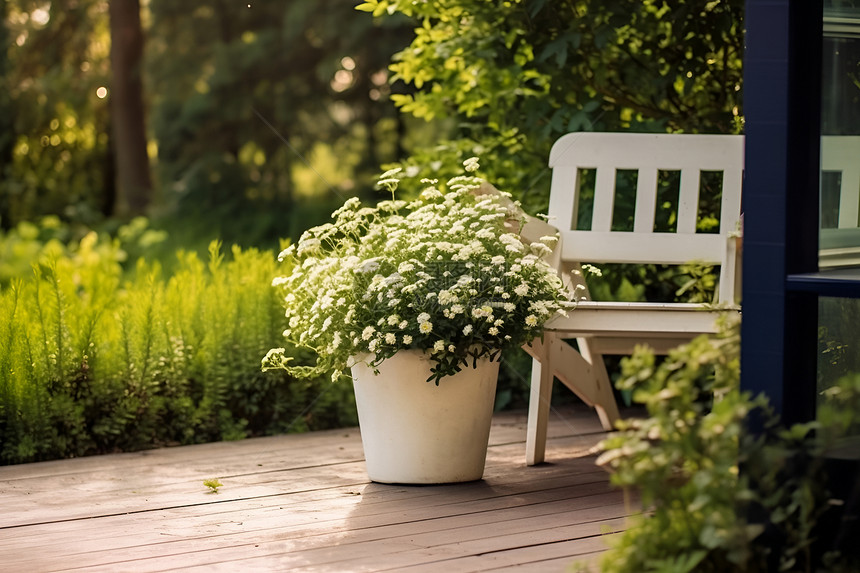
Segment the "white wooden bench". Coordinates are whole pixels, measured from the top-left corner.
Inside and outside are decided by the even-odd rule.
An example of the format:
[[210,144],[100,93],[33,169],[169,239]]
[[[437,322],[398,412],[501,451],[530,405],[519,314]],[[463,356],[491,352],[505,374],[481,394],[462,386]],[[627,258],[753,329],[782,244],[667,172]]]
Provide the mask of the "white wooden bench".
[[[721,266],[717,300],[725,308],[737,308],[735,297],[739,272],[737,229],[739,225],[743,171],[743,136],[616,133],[571,133],[560,138],[552,148],[549,164],[553,171],[549,211],[550,223],[559,229],[561,238],[554,255],[559,270],[572,289],[581,281],[579,263],[623,263],[680,265],[694,261]],[[714,333],[718,311],[714,306],[688,303],[608,302],[584,300],[566,317],[560,317],[549,322],[542,340],[525,349],[533,356],[527,438],[527,465],[543,462],[552,386],[555,377],[596,410],[605,429],[611,429],[619,414],[603,359],[603,354],[629,354],[637,343],[648,344],[660,354],[702,333]],[[702,172],[721,172],[721,202],[718,233],[696,232]],[[612,231],[617,174],[620,170],[636,170],[635,209],[631,231]],[[658,182],[663,172],[680,172],[675,232],[655,232],[655,217],[658,211]],[[590,230],[576,230],[586,172],[594,170],[594,196]],[[578,351],[564,340],[576,338]]]

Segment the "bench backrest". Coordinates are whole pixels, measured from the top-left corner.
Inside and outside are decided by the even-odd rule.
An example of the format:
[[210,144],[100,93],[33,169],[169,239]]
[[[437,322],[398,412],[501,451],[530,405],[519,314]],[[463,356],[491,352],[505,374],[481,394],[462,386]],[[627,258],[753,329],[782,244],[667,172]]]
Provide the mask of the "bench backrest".
[[[735,261],[730,261],[727,246],[731,235],[737,230],[740,217],[744,158],[743,136],[720,135],[616,133],[571,133],[561,137],[552,148],[549,164],[553,171],[549,210],[550,223],[559,228],[562,236],[561,258],[565,261],[598,263],[681,264],[696,261],[722,266],[719,300],[732,302],[733,295],[734,269]],[[704,233],[696,231],[703,172],[718,172],[721,185],[719,233]],[[635,171],[635,203],[632,230],[620,231],[612,230],[618,175],[622,171]],[[674,232],[655,231],[659,183],[669,172],[680,172],[677,201],[674,206],[677,216]],[[580,198],[588,171],[594,175],[594,194],[590,230],[578,230],[576,223],[579,218]]]

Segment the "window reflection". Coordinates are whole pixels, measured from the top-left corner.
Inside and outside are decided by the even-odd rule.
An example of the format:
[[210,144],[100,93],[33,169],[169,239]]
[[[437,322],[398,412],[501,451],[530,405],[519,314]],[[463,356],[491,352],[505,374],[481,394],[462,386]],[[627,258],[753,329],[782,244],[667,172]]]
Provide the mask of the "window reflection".
[[820,268],[860,266],[860,0],[832,0],[825,3],[822,66],[821,168],[820,191]]
[[860,299],[827,297],[819,297],[819,320],[818,341],[819,347],[817,375],[818,408],[826,401],[825,392],[847,377],[860,374]]

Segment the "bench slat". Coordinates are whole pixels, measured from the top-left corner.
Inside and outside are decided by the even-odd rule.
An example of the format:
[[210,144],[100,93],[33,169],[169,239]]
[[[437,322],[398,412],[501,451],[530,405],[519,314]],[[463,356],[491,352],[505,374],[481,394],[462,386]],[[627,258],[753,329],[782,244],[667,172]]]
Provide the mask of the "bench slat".
[[608,166],[598,166],[596,176],[594,205],[591,230],[599,232],[606,231],[610,231],[612,222],[615,194],[616,171]]
[[701,172],[697,169],[685,169],[681,173],[678,214],[677,233],[695,233],[698,213],[699,192],[699,188],[701,177]]
[[716,332],[715,322],[721,311],[711,310],[702,305],[688,304],[632,303],[612,303],[583,301],[566,317],[556,317],[547,324],[545,330],[562,332],[567,336],[587,336],[595,334],[608,337],[617,336],[631,338],[637,337],[645,344],[649,338],[688,335],[688,339],[699,334]]
[[639,233],[645,233],[652,232],[654,227],[656,210],[658,173],[656,167],[644,167],[639,170],[637,183],[634,232]]
[[568,261],[595,263],[629,263],[681,265],[693,261],[698,261],[710,264],[721,264],[726,251],[726,238],[716,234],[697,234],[653,233],[578,231],[563,231],[562,236],[562,259]]
[[[723,215],[720,220],[720,234],[727,236],[731,235],[738,231],[741,200],[741,192],[743,181],[743,167],[742,165],[735,169],[728,170],[723,171],[721,206],[721,212]],[[730,213],[733,216],[725,216]]]

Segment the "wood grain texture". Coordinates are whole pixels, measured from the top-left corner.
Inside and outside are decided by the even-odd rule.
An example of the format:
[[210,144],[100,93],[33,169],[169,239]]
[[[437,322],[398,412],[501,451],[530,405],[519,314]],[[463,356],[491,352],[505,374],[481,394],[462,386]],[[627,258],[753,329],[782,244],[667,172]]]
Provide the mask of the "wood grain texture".
[[[593,562],[606,547],[606,538],[623,529],[626,517],[636,509],[625,502],[623,493],[609,487],[607,473],[594,465],[596,445],[605,435],[593,410],[581,405],[554,412],[549,430],[555,462],[526,468],[524,461],[526,413],[506,413],[495,416],[483,481],[437,486],[386,485],[369,482],[365,474],[360,434],[357,428],[153,450],[142,452],[0,467],[0,562],[4,571],[373,571],[456,572],[489,571],[567,571],[574,561]],[[210,493],[202,482],[217,477],[223,484],[217,493]]]

